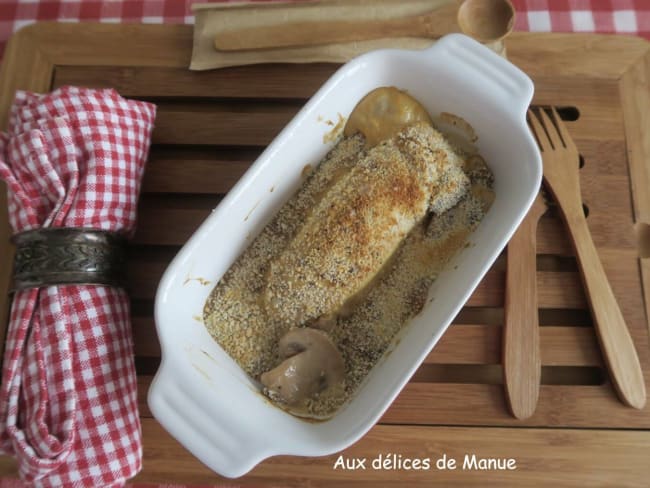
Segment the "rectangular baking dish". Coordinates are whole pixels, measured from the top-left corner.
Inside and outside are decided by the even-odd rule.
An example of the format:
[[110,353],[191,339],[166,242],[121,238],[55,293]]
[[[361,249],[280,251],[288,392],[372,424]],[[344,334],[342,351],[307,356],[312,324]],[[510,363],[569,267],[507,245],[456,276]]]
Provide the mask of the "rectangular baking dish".
[[[147,396],[151,411],[164,428],[208,467],[227,477],[240,477],[265,458],[275,455],[321,456],[342,450],[363,436],[382,415],[439,339],[504,247],[531,205],[541,182],[542,171],[540,153],[526,125],[526,111],[533,95],[533,82],[515,66],[466,36],[452,33],[425,50],[379,50],[360,56],[341,67],[280,133],[188,241],[164,272],[156,295],[155,318],[163,359]],[[309,422],[293,417],[269,403],[259,392],[259,388],[213,340],[201,322],[203,305],[215,284],[281,206],[300,186],[304,166],[317,164],[334,143],[324,142],[332,127],[326,123],[347,116],[364,95],[379,86],[394,86],[407,91],[424,105],[433,116],[445,111],[461,117],[471,124],[478,137],[476,144],[494,173],[496,199],[483,221],[470,237],[470,245],[457,255],[428,291],[432,300],[398,335],[391,350],[372,371],[355,396],[332,419],[322,422]]]

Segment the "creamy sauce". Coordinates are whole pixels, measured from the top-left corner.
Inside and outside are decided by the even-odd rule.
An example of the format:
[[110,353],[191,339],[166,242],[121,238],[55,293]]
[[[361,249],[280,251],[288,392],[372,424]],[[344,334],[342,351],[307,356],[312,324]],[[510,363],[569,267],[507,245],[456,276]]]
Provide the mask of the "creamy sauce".
[[432,118],[434,126],[443,133],[450,142],[459,149],[469,154],[477,153],[477,149],[474,143],[479,139],[472,126],[462,118],[453,114],[443,112]]

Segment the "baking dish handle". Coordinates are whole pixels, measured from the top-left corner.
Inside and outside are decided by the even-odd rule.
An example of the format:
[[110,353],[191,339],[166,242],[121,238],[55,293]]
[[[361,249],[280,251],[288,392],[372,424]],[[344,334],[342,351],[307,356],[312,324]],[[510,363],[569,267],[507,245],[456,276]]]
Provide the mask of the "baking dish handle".
[[436,56],[449,57],[456,66],[462,78],[463,84],[468,84],[471,90],[479,93],[488,91],[495,98],[496,102],[515,110],[517,114],[524,117],[532,99],[534,91],[533,81],[521,70],[513,64],[490,49],[464,34],[448,34],[424,52]]
[[236,405],[224,397],[219,401],[211,404],[211,411],[207,411],[195,400],[200,393],[191,382],[184,383],[178,382],[169,363],[163,363],[153,381],[148,393],[148,404],[154,416],[170,434],[203,463],[216,472],[226,477],[233,478],[242,476],[264,459],[274,454],[265,437],[259,435],[259,429],[255,428],[257,419],[247,419],[233,411]]

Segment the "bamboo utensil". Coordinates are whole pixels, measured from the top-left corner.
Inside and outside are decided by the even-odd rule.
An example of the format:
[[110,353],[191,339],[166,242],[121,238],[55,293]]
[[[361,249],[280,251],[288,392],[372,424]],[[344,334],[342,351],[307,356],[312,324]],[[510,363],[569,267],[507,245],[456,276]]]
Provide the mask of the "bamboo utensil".
[[457,20],[462,32],[482,43],[502,56],[506,57],[504,40],[513,30],[515,18],[515,10],[510,0],[466,0],[459,6]]
[[312,46],[362,41],[384,38],[428,38],[435,39],[459,30],[505,57],[504,39],[511,33],[514,25],[515,11],[510,0],[465,0],[452,2],[429,12],[400,18],[358,21],[344,20],[283,23],[235,29],[217,34],[214,39],[214,47],[220,51],[244,51],[248,50]]
[[540,335],[538,324],[538,311],[536,269],[536,235],[539,218],[548,210],[540,191],[524,220],[509,242],[507,248],[507,262],[503,341],[503,361],[506,395],[511,412],[518,419],[529,418],[534,412],[537,404],[541,376]]
[[219,33],[214,40],[215,49],[223,51],[231,51],[319,45],[360,41],[383,38],[412,37],[438,38],[449,33],[458,31],[456,20],[458,5],[453,2],[437,9],[418,15],[399,18],[368,21],[330,21],[285,23],[273,25],[262,25],[250,28],[245,28]]
[[644,407],[646,400],[645,384],[638,356],[631,337],[600,260],[588,227],[582,206],[579,179],[579,155],[577,149],[556,110],[551,108],[553,121],[542,108],[537,113],[529,110],[529,123],[537,138],[542,154],[544,170],[544,180],[557,203],[565,221],[575,252],[600,345],[614,385],[619,397],[626,405],[639,409]]

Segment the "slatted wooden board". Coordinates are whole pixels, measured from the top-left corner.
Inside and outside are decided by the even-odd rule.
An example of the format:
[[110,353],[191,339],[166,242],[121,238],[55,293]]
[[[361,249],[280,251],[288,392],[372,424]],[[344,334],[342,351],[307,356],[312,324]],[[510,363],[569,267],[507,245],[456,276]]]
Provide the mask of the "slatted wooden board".
[[[382,471],[344,472],[333,469],[335,456],[316,459],[280,457],[263,462],[241,482],[300,485],[309,480],[315,486],[358,482],[363,484],[482,485],[491,480],[507,486],[523,486],[541,480],[580,487],[594,483],[619,486],[645,486],[650,476],[650,405],[640,412],[623,406],[613,393],[598,346],[573,253],[558,213],[551,209],[542,219],[538,232],[538,281],[543,372],[539,404],[534,417],[521,422],[507,412],[502,382],[501,329],[503,317],[505,258],[501,256],[437,346],[375,428],[365,438],[344,453],[348,457],[371,457],[390,452],[417,457],[473,453],[488,457],[515,457],[519,469],[505,472],[457,471]],[[129,270],[134,335],[144,437],[144,469],[137,482],[216,483],[221,480],[199,463],[160,427],[146,406],[146,392],[161,358],[152,315],[155,287],[168,262],[259,153],[338,66],[324,64],[251,66],[196,73],[186,70],[191,52],[191,26],[168,26],[40,24],[23,29],[10,41],[0,77],[0,115],[4,121],[16,88],[44,91],[66,84],[116,88],[122,95],[155,102],[159,109],[139,210],[139,228],[130,249]],[[639,259],[636,229],[650,222],[650,45],[640,39],[584,35],[514,34],[508,44],[508,56],[536,81],[535,104],[559,105],[584,159],[580,180],[590,229],[638,350],[650,392],[650,356],[646,311],[650,272],[647,259]],[[3,191],[0,216],[0,317],[5,330],[11,255]],[[0,457],[0,473],[14,477],[14,462]]]

